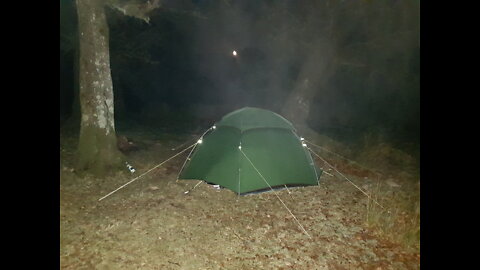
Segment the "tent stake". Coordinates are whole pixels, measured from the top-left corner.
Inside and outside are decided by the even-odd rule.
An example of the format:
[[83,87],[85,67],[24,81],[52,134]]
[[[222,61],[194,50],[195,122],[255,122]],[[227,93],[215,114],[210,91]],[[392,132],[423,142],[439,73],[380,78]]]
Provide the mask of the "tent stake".
[[184,194],[187,194],[192,191],[199,185],[203,182],[203,180],[199,180],[199,182],[191,189],[184,192]]

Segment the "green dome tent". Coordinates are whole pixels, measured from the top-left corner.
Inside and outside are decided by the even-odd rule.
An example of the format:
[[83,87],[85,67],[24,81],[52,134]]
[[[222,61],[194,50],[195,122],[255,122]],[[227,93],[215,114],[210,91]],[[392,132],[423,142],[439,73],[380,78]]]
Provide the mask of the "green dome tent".
[[281,186],[294,186],[317,185],[321,171],[317,171],[312,158],[307,149],[302,146],[302,140],[296,134],[293,125],[287,120],[274,112],[257,108],[246,107],[230,113],[226,115],[217,123],[201,139],[179,175],[179,179],[196,179],[219,185],[240,194],[268,189]]

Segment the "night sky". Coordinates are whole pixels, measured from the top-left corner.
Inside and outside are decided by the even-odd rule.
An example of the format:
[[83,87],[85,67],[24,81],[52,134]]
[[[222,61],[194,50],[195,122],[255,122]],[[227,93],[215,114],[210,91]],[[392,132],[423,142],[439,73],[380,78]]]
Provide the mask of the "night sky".
[[[307,72],[312,77],[326,75],[325,85],[311,85],[316,88],[308,120],[309,126],[318,132],[339,140],[354,141],[370,133],[380,134],[387,140],[401,147],[418,147],[420,124],[420,76],[419,1],[268,1],[248,0],[240,1],[186,0],[182,1],[166,1],[163,7],[150,13],[150,23],[123,14],[107,7],[106,11],[110,30],[110,56],[115,99],[115,120],[117,124],[133,121],[147,125],[167,123],[166,119],[175,119],[190,127],[208,127],[226,113],[245,106],[260,107],[280,113],[288,95],[299,82],[300,73]],[[76,36],[76,13],[73,1],[62,0],[60,24],[60,113],[61,123],[71,117],[74,107]],[[317,74],[315,62],[331,58],[335,59],[327,74]]]

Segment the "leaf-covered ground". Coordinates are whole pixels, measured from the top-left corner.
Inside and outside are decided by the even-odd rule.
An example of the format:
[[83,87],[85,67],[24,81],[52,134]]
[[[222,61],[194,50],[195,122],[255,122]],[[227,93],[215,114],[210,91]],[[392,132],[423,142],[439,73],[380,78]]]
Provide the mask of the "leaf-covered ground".
[[[131,135],[141,147],[126,156],[137,171],[133,175],[126,171],[101,179],[88,176],[77,176],[72,168],[75,143],[74,136],[63,136],[61,141],[60,198],[60,269],[327,269],[363,269],[384,270],[419,269],[420,256],[417,249],[410,249],[389,240],[387,236],[377,234],[366,226],[368,199],[364,194],[340,177],[323,174],[319,186],[297,188],[275,191],[306,230],[308,237],[273,192],[244,196],[238,196],[230,190],[218,190],[204,183],[191,190],[199,181],[175,181],[186,154],[169,162],[103,200],[98,202],[101,197],[178,152],[181,148],[171,150],[193,137],[164,136],[155,138]],[[365,189],[378,185],[374,179],[352,175],[347,176]],[[402,185],[385,185],[384,189],[401,189]]]

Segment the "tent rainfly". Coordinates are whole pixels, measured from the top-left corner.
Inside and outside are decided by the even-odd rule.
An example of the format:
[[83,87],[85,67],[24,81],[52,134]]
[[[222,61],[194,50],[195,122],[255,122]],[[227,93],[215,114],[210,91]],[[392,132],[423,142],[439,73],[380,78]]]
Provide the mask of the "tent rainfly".
[[321,172],[315,166],[312,158],[301,138],[296,134],[293,125],[283,117],[273,112],[258,108],[246,107],[227,114],[218,122],[200,139],[191,155],[187,160],[180,174],[179,179],[201,180],[227,188],[239,194],[272,189],[276,187],[317,185]]

